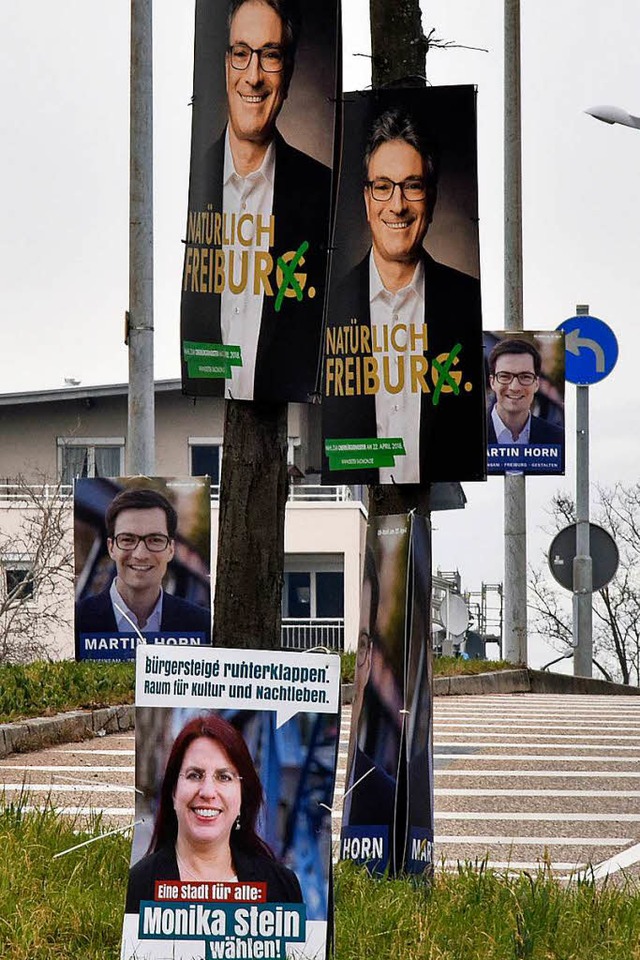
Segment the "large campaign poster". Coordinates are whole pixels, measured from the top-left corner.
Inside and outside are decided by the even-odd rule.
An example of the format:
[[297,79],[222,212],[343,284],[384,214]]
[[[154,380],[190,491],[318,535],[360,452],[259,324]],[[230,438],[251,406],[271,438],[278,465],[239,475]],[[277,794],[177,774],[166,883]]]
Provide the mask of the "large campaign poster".
[[335,121],[341,68],[339,0],[282,0],[276,4],[242,0],[197,0],[190,182],[181,305],[181,350],[183,391],[190,396],[210,395],[242,400],[307,402],[316,392],[318,385],[331,217]]
[[565,456],[564,403],[565,381],[565,340],[563,331],[487,331],[484,335],[485,355],[487,371],[487,397],[486,401],[488,472],[492,474],[518,473],[539,475],[564,474]]
[[343,112],[344,131],[324,347],[322,405],[324,454],[323,479],[328,482],[422,484],[435,481],[482,480],[486,474],[484,383],[479,265],[476,148],[476,96],[472,86],[345,93]]
[[328,956],[332,935],[331,856],[331,817],[338,745],[340,663],[337,654],[140,646],[136,664],[136,818],[123,928],[121,960],[208,960],[215,957],[264,957],[321,960]]
[[340,857],[365,864],[372,874],[429,874],[433,863],[433,839],[432,700],[430,622],[430,533],[427,518],[411,514],[372,519],[368,528],[361,598],[361,609],[341,837]]
[[211,643],[210,535],[210,481],[208,477],[168,478],[135,477],[131,478],[84,478],[74,481],[75,659],[132,660],[139,642],[196,645]]

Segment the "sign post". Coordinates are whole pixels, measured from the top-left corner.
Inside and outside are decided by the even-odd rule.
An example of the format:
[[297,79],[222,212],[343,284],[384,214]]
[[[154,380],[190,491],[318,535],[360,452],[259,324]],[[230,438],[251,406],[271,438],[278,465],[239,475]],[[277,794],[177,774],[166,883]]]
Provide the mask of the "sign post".
[[567,381],[575,383],[577,387],[576,454],[576,552],[573,562],[573,619],[574,675],[591,677],[593,652],[592,619],[593,568],[590,546],[589,515],[589,385],[598,382],[609,374],[617,362],[618,348],[614,332],[602,321],[589,315],[588,305],[576,305],[576,316],[563,322],[557,329],[565,331],[566,363],[565,375]]

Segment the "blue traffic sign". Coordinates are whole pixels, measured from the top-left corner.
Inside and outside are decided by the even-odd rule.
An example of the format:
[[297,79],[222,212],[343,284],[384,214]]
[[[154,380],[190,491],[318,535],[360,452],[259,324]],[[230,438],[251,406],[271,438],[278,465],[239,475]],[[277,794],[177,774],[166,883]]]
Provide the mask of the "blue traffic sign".
[[565,376],[567,381],[580,385],[593,384],[603,379],[611,372],[617,361],[618,355],[618,343],[612,329],[603,321],[595,317],[585,315],[573,317],[564,321],[556,328],[565,333]]

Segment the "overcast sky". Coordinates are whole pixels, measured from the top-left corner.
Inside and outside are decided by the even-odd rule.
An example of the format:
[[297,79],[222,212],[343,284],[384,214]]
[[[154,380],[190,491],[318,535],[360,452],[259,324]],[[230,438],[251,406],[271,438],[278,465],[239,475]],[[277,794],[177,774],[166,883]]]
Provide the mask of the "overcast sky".
[[[59,387],[69,375],[91,384],[127,380],[127,352],[121,339],[128,295],[128,141],[129,3],[124,1],[66,0],[64,4],[37,0],[0,6],[0,86],[4,95],[0,118],[2,215],[0,219],[0,297],[4,338],[0,356],[1,392]],[[582,113],[586,106],[614,103],[640,115],[637,44],[640,33],[640,5],[623,0],[538,0],[522,6],[522,56],[525,327],[548,330],[575,313],[575,303],[589,303],[593,314],[611,324],[619,340],[620,360],[609,378],[591,389],[592,482],[637,481],[640,457],[637,370],[640,227],[640,131],[599,123]],[[158,378],[179,376],[179,290],[187,190],[194,13],[194,0],[154,0],[155,191],[155,371]],[[439,0],[422,4],[425,32],[435,26],[439,38],[489,50],[434,50],[427,59],[431,83],[472,83],[478,86],[480,223],[484,327],[504,328],[502,274],[502,0]],[[461,570],[466,590],[503,579],[502,516],[503,481],[496,477],[484,484],[466,485],[467,510],[434,516],[434,567]],[[567,476],[528,480],[529,560],[537,566],[550,540],[539,529],[544,523],[543,508],[557,488],[574,489],[575,388],[567,387]],[[369,85],[368,49],[367,0],[345,0],[345,90]],[[534,650],[533,663],[545,662],[546,650]]]

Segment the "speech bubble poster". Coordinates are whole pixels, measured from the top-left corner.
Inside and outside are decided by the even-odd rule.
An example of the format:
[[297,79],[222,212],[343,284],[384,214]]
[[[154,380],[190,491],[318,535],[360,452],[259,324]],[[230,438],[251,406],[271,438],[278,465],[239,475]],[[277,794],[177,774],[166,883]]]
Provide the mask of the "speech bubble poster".
[[317,960],[327,957],[332,934],[331,857],[331,821],[339,726],[340,664],[336,654],[139,646],[136,665],[136,815],[123,930],[121,960],[207,960],[214,957],[266,957]]
[[189,396],[220,396],[239,400],[307,402],[317,390],[325,299],[333,187],[334,140],[340,73],[340,17],[338,0],[289,0],[276,4],[233,4],[230,10],[229,0],[196,0],[190,180],[181,299],[181,351],[183,391]]
[[78,478],[74,486],[75,635],[75,660],[132,660],[139,642],[192,646],[211,643],[210,533],[210,477],[160,478]]

